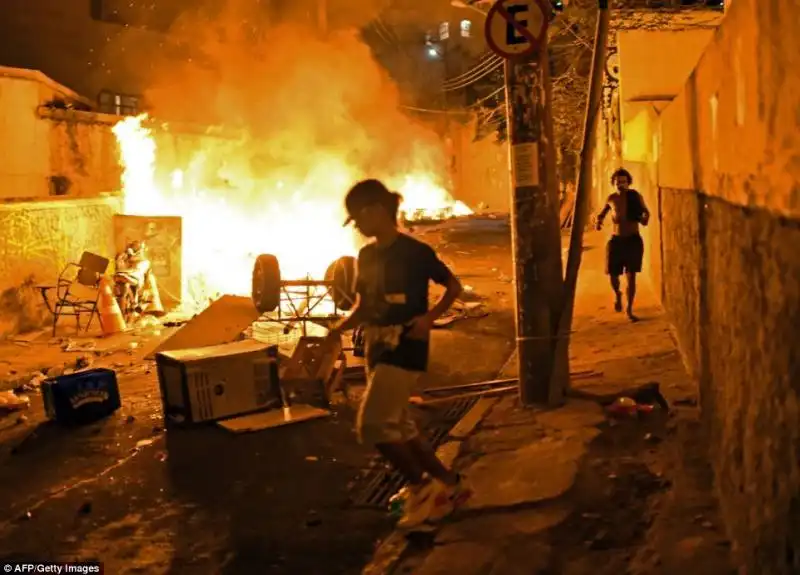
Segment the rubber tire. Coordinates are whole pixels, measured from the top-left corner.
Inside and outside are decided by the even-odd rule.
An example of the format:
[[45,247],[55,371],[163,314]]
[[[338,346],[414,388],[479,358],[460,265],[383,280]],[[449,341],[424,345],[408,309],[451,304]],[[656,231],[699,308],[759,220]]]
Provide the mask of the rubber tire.
[[333,283],[331,294],[333,300],[338,309],[346,312],[352,309],[355,305],[356,293],[355,286],[357,262],[355,258],[351,256],[342,256],[333,262],[326,271],[325,276],[325,280]]
[[280,268],[278,260],[274,255],[268,254],[262,254],[257,257],[254,265],[252,279],[252,300],[257,310],[262,314],[268,313],[274,311],[280,305],[281,287],[281,279]]

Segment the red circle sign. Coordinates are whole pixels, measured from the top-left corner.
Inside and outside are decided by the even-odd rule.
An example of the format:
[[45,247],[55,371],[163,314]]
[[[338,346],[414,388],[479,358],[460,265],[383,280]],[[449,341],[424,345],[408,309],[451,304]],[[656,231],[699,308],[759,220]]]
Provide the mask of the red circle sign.
[[550,8],[548,0],[497,0],[488,11],[485,21],[485,38],[489,46],[495,54],[507,59],[527,56],[535,52],[539,47],[546,33],[549,22]]

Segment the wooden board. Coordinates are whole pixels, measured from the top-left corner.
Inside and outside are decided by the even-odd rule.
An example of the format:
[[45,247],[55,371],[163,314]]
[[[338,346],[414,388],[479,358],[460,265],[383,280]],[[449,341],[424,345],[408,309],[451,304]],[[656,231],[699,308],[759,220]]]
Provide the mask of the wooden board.
[[229,431],[236,433],[244,433],[257,431],[330,416],[332,412],[303,404],[292,405],[287,415],[283,409],[274,409],[218,422],[218,425]]
[[182,217],[117,215],[113,216],[115,254],[120,253],[130,241],[139,240],[145,243],[147,250],[146,254],[151,263],[164,309],[168,311],[177,308],[181,302],[182,288]]
[[245,329],[259,318],[259,314],[249,297],[225,295],[215,301],[207,308],[176,331],[173,335],[162,342],[147,355],[145,359],[152,359],[158,352],[218,345],[236,341]]

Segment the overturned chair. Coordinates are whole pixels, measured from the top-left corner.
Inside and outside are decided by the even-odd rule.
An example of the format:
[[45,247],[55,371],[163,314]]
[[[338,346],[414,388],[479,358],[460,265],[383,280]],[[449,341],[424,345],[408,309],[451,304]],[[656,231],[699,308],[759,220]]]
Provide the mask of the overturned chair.
[[80,317],[86,313],[89,317],[85,328],[87,332],[94,317],[98,312],[98,301],[100,297],[100,282],[109,265],[109,259],[87,251],[83,253],[78,263],[68,263],[59,275],[56,285],[38,286],[47,309],[53,316],[53,336],[55,336],[59,318],[63,316],[72,316],[76,318],[77,331],[81,329]]

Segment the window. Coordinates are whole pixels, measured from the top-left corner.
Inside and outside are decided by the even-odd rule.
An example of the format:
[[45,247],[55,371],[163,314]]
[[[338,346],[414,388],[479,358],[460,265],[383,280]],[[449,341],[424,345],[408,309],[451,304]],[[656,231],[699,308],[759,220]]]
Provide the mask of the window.
[[137,115],[140,111],[140,98],[136,96],[118,94],[108,91],[102,91],[98,97],[99,112],[117,115]]
[[460,33],[462,37],[471,37],[471,21],[467,19],[460,21]]
[[180,4],[175,2],[159,3],[151,2],[145,3],[128,0],[90,0],[90,15],[93,20],[106,23],[144,28],[159,32],[166,32],[178,17]]
[[449,38],[449,23],[447,22],[442,22],[439,26],[439,39],[441,40],[445,40]]
[[124,22],[118,11],[111,6],[109,4],[108,0],[90,0],[90,14],[92,19],[96,21],[117,24],[124,24]]

